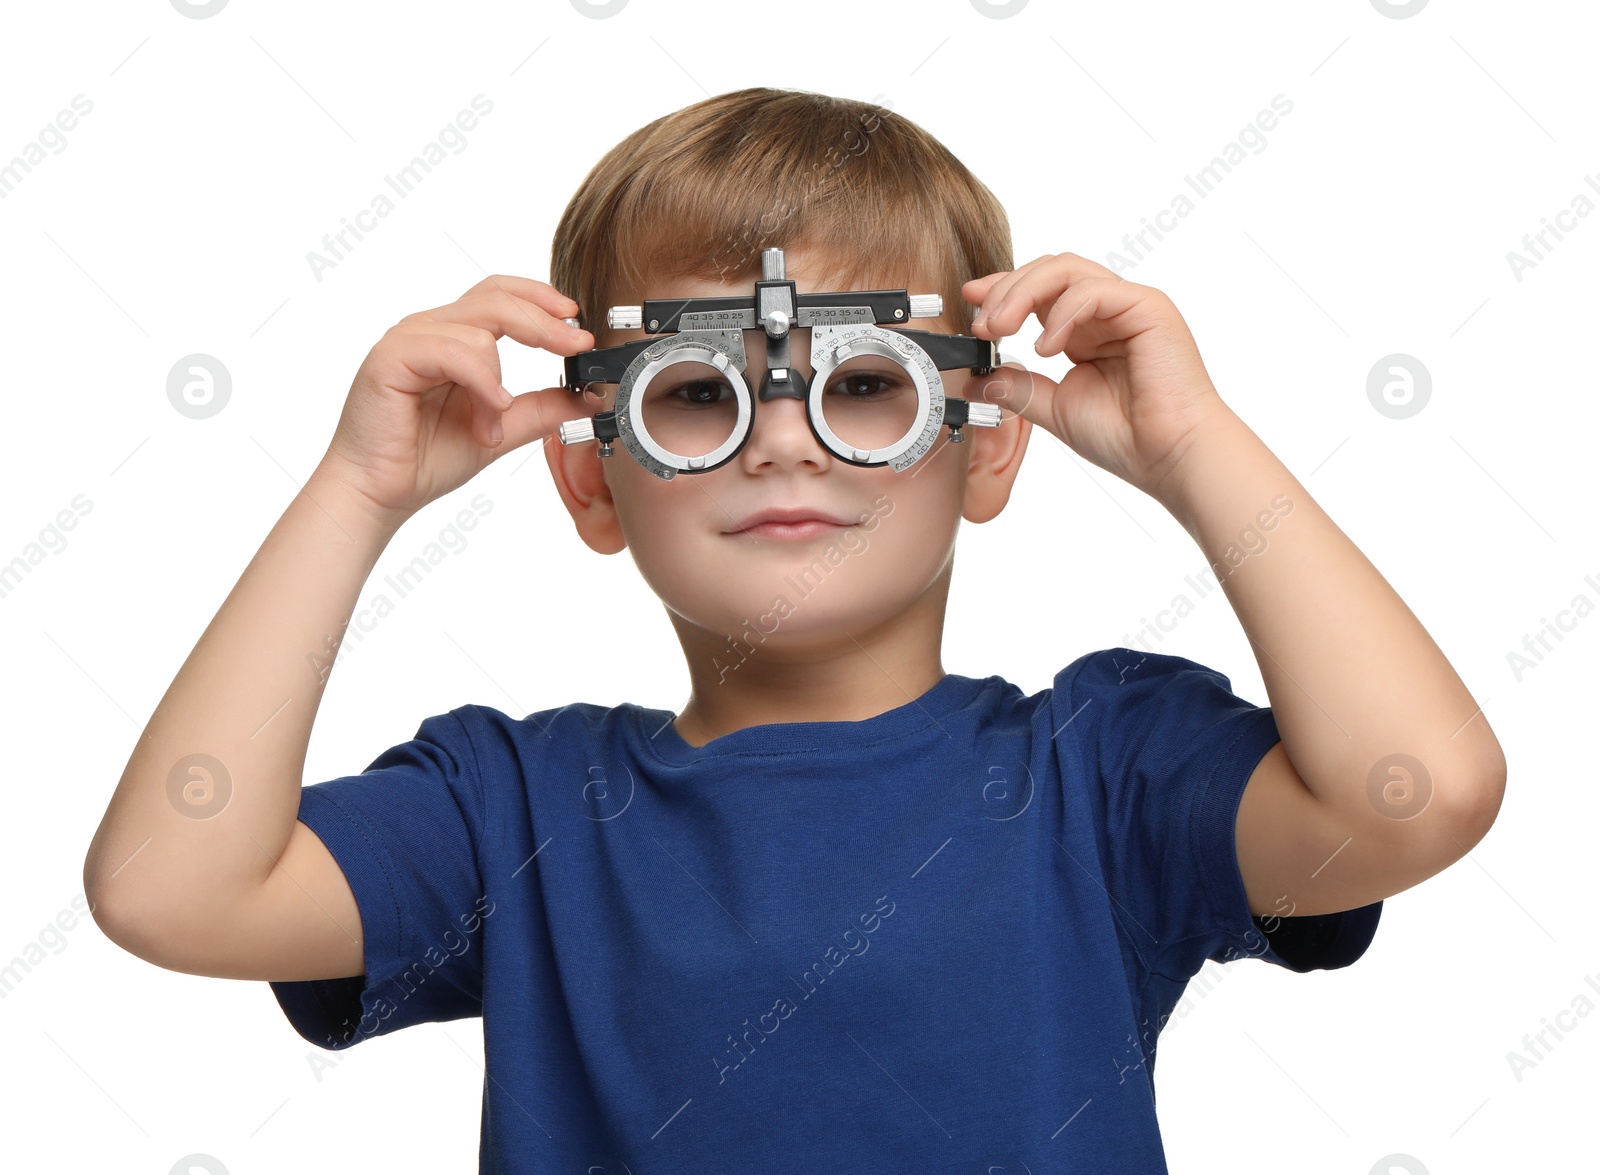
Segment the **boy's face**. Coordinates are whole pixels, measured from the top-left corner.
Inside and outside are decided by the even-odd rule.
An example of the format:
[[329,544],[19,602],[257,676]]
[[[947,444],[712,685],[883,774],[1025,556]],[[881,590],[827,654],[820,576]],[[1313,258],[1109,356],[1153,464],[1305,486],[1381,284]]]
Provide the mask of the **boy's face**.
[[[751,436],[736,456],[716,470],[661,480],[640,467],[617,441],[612,457],[601,459],[595,442],[563,447],[553,436],[544,447],[559,490],[586,544],[604,554],[630,548],[643,577],[673,615],[681,637],[727,659],[728,638],[772,648],[804,649],[829,639],[838,641],[894,618],[942,608],[959,520],[987,521],[1004,508],[1026,447],[1028,422],[1009,413],[998,428],[966,427],[962,444],[950,445],[946,427],[929,453],[903,472],[854,466],[839,460],[815,439],[799,399],[755,400]],[[798,539],[738,531],[752,514],[774,508],[800,507],[843,522]],[[637,299],[751,295],[754,284],[665,278],[649,284]],[[814,281],[805,251],[786,251],[786,275],[801,293],[836,288]],[[766,335],[745,331],[747,379],[754,394],[766,369]],[[810,328],[790,331],[790,364],[810,380]],[[947,396],[964,396],[987,379],[961,369],[941,373]],[[642,329],[608,332],[606,346],[649,337]],[[607,385],[600,400],[589,396],[594,412],[614,406],[615,385]],[[953,331],[947,320],[909,324],[922,329]],[[907,292],[931,292],[932,282]]]

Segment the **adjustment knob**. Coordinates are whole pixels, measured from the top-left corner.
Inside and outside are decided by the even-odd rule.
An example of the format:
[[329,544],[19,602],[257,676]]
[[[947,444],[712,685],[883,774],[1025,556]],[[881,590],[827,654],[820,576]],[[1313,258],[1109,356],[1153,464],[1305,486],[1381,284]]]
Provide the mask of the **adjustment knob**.
[[594,440],[596,436],[593,418],[586,417],[580,419],[565,421],[559,425],[559,439],[561,444],[565,445]]
[[942,296],[937,294],[927,294],[909,296],[910,310],[910,319],[927,319],[940,317],[942,313]]
[[608,324],[612,329],[621,330],[642,328],[642,306],[613,306],[608,311]]
[[989,427],[997,427],[1001,423],[1002,415],[1000,406],[992,403],[969,401],[967,409],[968,416],[967,425]]

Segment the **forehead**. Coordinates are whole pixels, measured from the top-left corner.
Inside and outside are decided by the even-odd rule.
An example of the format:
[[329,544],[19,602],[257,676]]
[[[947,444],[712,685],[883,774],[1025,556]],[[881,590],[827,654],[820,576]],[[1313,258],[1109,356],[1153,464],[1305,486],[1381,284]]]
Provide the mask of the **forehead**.
[[[869,270],[853,282],[842,276],[855,267],[842,264],[842,258],[803,248],[784,249],[784,279],[795,282],[797,291],[803,293],[842,289],[887,288],[898,285]],[[645,298],[736,296],[752,294],[760,273],[754,270],[742,275],[729,269],[715,277],[701,275],[691,276],[656,273],[646,270],[642,275]]]
[[[783,249],[784,279],[794,282],[797,294],[905,288],[908,294],[929,294],[942,292],[945,275],[941,272],[928,272],[915,265],[909,272],[896,265],[891,272],[845,249],[797,245]],[[713,297],[752,297],[761,274],[758,257],[750,268],[725,266],[716,275],[676,273],[646,267],[635,272],[636,288],[628,293],[628,302]]]

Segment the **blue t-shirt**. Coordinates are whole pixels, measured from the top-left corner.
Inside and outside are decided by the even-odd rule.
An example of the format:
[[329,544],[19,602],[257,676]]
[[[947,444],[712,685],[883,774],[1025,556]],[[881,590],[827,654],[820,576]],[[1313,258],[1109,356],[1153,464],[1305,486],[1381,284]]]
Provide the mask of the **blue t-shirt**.
[[364,977],[271,984],[290,1023],[310,1042],[334,1050],[417,1023],[482,1016],[486,1069],[479,1169],[499,1173],[601,1170],[651,1175],[733,1169],[835,1173],[925,1170],[1166,1171],[1152,1083],[1156,1038],[1192,976],[1208,961],[1255,957],[1295,971],[1348,966],[1370,944],[1382,907],[1271,921],[1252,918],[1236,861],[1234,823],[1244,783],[1279,736],[1271,711],[1235,697],[1225,676],[1180,657],[1113,648],[1081,656],[1031,697],[1004,679],[947,675],[920,697],[865,721],[762,724],[690,747],[666,710],[578,703],[517,719],[477,704],[425,719],[413,740],[385,751],[364,773],[304,788],[298,815],[328,847],[352,886],[364,929]]

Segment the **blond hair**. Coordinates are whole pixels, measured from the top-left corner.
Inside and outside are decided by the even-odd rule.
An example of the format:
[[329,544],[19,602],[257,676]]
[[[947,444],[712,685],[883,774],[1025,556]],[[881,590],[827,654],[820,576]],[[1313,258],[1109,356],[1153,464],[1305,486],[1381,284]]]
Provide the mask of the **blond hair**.
[[964,281],[1013,268],[1008,218],[1000,202],[949,150],[918,125],[878,104],[801,91],[755,87],[718,95],[656,119],[624,138],[595,164],[569,201],[553,234],[550,282],[580,305],[580,321],[602,347],[611,340],[604,313],[613,304],[638,304],[661,293],[643,288],[645,275],[752,283],[761,276],[761,249],[809,250],[827,267],[828,289],[891,288],[943,295],[944,318],[909,323],[914,328],[969,332],[974,308],[960,296]]

